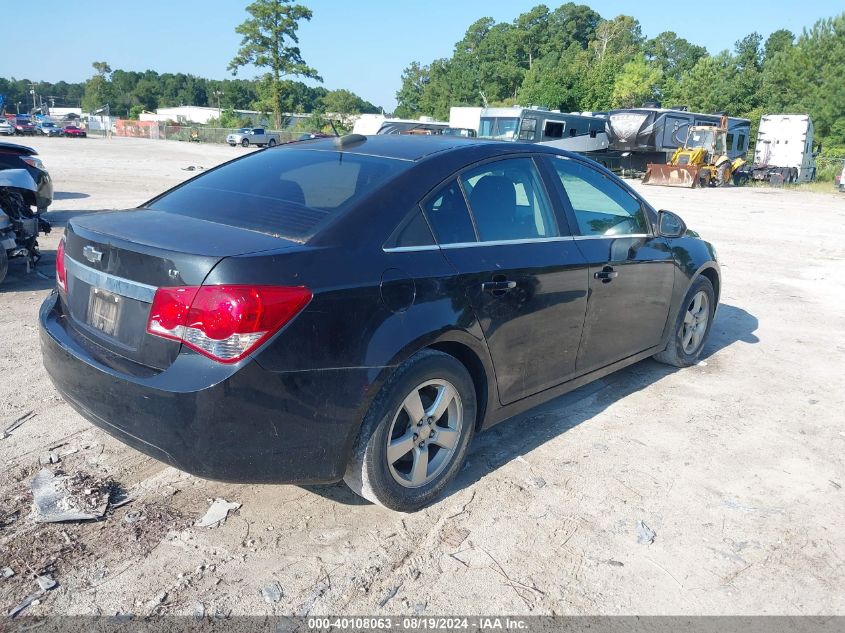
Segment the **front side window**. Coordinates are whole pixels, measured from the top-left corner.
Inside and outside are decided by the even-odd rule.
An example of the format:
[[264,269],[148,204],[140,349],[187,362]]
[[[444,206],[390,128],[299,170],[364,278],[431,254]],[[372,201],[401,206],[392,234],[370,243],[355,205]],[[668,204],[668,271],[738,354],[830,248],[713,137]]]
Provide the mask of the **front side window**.
[[594,169],[575,161],[555,158],[552,162],[574,212],[581,235],[588,236],[606,236],[610,237],[635,234],[648,234],[648,229],[644,212],[639,201],[610,179]]
[[471,218],[462,192],[456,180],[452,180],[430,197],[423,207],[430,224],[439,244],[448,244],[472,242],[477,241]]
[[552,208],[533,159],[529,158],[517,158],[495,161],[465,172],[461,178],[481,241],[502,241],[554,237],[559,235]]

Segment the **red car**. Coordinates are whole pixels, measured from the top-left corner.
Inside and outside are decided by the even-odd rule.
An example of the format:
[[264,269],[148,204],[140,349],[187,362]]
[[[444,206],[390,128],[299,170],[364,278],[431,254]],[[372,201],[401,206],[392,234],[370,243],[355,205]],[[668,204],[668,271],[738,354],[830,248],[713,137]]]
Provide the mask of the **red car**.
[[74,125],[68,125],[63,128],[63,132],[64,136],[77,137],[86,137],[87,135],[86,131]]

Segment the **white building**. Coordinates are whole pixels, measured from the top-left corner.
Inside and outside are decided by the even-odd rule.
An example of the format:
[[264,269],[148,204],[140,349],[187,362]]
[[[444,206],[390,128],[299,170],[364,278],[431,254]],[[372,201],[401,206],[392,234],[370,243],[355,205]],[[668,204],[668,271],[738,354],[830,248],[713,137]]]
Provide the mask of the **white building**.
[[[146,112],[142,112],[140,116],[140,121],[149,121],[162,122],[173,121],[177,123],[193,123],[206,124],[212,119],[218,118],[219,112],[216,107],[190,106],[178,106],[180,107],[158,108],[155,113]],[[235,114],[242,117],[256,119],[263,116],[260,112],[249,110],[234,110]]]

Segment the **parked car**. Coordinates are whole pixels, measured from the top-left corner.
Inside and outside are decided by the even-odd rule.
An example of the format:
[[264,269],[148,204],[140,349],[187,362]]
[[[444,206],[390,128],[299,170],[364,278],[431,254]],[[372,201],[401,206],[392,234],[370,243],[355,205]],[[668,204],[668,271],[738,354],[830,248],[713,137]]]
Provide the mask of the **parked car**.
[[43,121],[36,124],[36,130],[38,134],[50,137],[57,136],[61,136],[63,133],[62,128],[55,125],[55,123],[47,121]]
[[87,137],[87,134],[85,130],[75,125],[67,125],[63,128],[62,132],[64,136],[82,138]]
[[434,500],[461,468],[473,433],[648,356],[682,368],[697,363],[710,331],[720,293],[720,271],[714,249],[671,211],[657,211],[631,187],[594,162],[551,147],[458,138],[354,135],[287,145],[246,155],[185,182],[132,211],[81,215],[70,220],[57,254],[57,289],[41,305],[40,328],[44,364],[58,390],[81,415],[136,449],[198,476],[236,482],[345,482],[370,501],[401,511],[415,510]]
[[237,132],[227,135],[226,139],[228,144],[233,147],[237,145],[248,147],[251,145],[273,147],[281,142],[278,134],[269,132],[262,128],[243,128]]
[[0,135],[10,136],[15,134],[15,127],[8,119],[0,117]]
[[45,212],[53,200],[53,185],[50,176],[43,163],[38,156],[37,151],[32,148],[12,143],[0,142],[0,170],[7,169],[26,169],[32,177],[37,186],[37,191],[33,194],[24,191],[26,204],[35,205],[39,212]]
[[842,192],[845,192],[845,160],[843,162],[842,170],[840,174],[836,176],[836,180],[835,184],[837,189]]
[[28,119],[23,119],[19,118],[14,122],[15,134],[20,135],[35,135],[36,131],[35,125]]

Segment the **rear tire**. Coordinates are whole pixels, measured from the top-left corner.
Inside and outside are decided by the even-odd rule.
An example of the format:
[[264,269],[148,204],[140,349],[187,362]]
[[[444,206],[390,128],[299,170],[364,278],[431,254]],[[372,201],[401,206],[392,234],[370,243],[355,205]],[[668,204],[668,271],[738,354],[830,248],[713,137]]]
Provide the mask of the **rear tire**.
[[375,399],[364,419],[344,480],[353,491],[372,502],[400,512],[413,512],[433,502],[461,469],[475,427],[477,407],[473,382],[465,367],[455,357],[433,350],[422,350],[398,367],[388,379]]
[[276,141],[274,139],[270,139],[267,145],[271,148],[275,146],[276,145]]
[[711,330],[716,304],[715,292],[711,283],[705,276],[699,276],[693,282],[681,305],[669,342],[664,350],[654,355],[655,360],[670,365],[681,368],[691,366],[697,362]]

